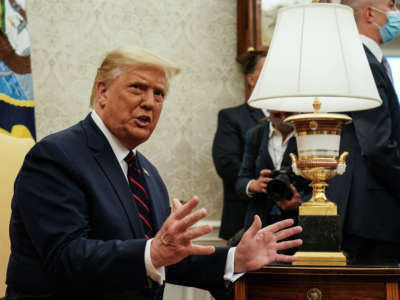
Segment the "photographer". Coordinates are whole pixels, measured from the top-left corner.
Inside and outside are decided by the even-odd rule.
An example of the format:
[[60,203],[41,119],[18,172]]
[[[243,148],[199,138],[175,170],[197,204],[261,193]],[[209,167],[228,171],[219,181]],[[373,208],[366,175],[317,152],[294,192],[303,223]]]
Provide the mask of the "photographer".
[[[251,225],[251,221],[257,213],[260,217],[264,227],[276,221],[288,218],[292,218],[297,222],[298,208],[303,200],[308,200],[307,195],[312,189],[308,186],[309,182],[304,179],[293,174],[290,167],[291,161],[289,157],[289,153],[293,153],[297,154],[297,147],[293,127],[289,124],[282,121],[294,113],[275,111],[269,110],[269,122],[256,126],[247,132],[244,156],[236,185],[237,192],[246,197],[249,201],[245,221],[245,229]],[[274,187],[270,184],[274,180]]]

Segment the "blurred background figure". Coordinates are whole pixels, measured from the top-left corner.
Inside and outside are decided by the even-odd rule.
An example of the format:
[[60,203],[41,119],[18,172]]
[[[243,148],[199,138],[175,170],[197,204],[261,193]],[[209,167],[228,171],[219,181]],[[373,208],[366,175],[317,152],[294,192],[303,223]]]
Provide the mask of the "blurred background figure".
[[[223,182],[223,208],[219,236],[227,241],[230,238],[243,227],[247,201],[235,193],[235,184],[240,167],[244,150],[245,137],[248,130],[261,122],[266,115],[262,110],[253,108],[247,105],[247,98],[245,103],[235,107],[223,109],[218,113],[218,124],[212,147],[212,155],[214,164],[217,172]],[[256,83],[268,52],[263,52],[250,58],[244,69],[245,77],[248,91],[252,91]]]

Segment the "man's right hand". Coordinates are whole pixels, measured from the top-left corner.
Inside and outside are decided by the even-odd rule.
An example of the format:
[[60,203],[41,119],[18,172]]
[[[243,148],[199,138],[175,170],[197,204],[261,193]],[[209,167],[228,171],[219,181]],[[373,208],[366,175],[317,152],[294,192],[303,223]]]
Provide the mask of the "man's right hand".
[[254,194],[255,193],[267,193],[267,190],[266,190],[268,182],[269,182],[273,179],[269,177],[267,177],[271,172],[272,171],[268,169],[264,169],[260,171],[260,174],[258,178],[250,183],[249,188],[249,192]]
[[155,268],[158,268],[178,263],[189,255],[208,255],[214,253],[216,247],[212,246],[207,246],[193,245],[191,240],[204,235],[212,231],[211,225],[206,225],[195,228],[189,228],[193,225],[206,216],[207,214],[206,210],[202,208],[194,212],[191,211],[199,204],[199,199],[195,196],[190,201],[183,205],[176,199],[172,199],[173,211],[164,223],[154,238],[151,244],[150,254],[152,263]]

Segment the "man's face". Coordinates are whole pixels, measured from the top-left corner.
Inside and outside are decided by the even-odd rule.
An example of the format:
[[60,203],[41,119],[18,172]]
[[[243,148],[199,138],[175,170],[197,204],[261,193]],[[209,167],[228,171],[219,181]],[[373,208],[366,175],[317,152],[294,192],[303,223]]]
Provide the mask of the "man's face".
[[144,66],[130,67],[123,69],[121,74],[117,78],[110,82],[106,83],[98,83],[96,90],[97,96],[96,111],[112,134],[128,149],[132,149],[147,140],[151,135],[159,119],[167,89],[167,82],[164,71],[156,67]]
[[293,126],[290,124],[283,121],[285,119],[290,116],[296,114],[292,112],[286,112],[273,110],[269,110],[269,118],[272,125],[275,129],[279,131],[283,134],[287,134],[291,132],[293,130]]

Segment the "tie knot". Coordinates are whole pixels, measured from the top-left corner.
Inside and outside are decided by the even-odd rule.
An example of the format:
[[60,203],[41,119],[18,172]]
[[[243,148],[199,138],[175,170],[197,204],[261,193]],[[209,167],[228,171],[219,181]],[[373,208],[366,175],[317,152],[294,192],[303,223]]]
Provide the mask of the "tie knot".
[[128,164],[132,164],[130,163],[134,162],[135,158],[135,153],[133,151],[129,151],[129,152],[125,158],[124,157],[125,162],[127,162]]

